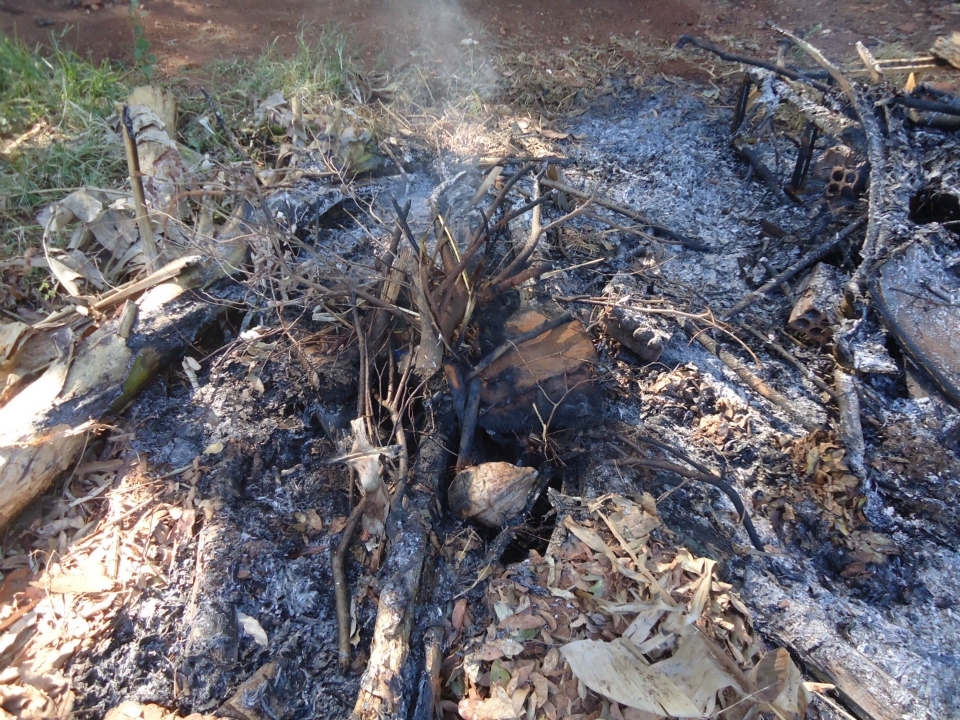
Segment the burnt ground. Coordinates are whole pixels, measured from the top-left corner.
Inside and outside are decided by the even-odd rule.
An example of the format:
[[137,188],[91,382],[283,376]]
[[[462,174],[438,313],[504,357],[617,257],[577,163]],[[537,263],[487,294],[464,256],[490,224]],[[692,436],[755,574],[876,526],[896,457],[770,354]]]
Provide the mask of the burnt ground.
[[[887,344],[899,371],[865,377],[866,482],[846,487],[847,467],[834,464],[836,415],[828,397],[793,366],[744,333],[768,381],[825,431],[808,434],[788,414],[749,391],[736,375],[672,324],[672,336],[657,364],[645,363],[600,330],[597,306],[565,302],[589,328],[598,351],[597,376],[605,400],[600,414],[551,437],[550,452],[523,439],[492,435],[482,443],[488,458],[546,466],[545,455],[564,458],[553,471],[573,495],[664,493],[677,483],[661,473],[604,465],[622,454],[618,436],[642,432],[680,447],[698,461],[723,472],[747,503],[771,557],[751,555],[729,499],[705,485],[690,483],[661,500],[660,509],[670,539],[721,562],[721,577],[742,592],[761,629],[775,638],[793,621],[813,645],[826,627],[902,684],[917,717],[950,717],[959,712],[960,630],[954,606],[960,572],[953,504],[960,470],[956,449],[957,412],[917,380],[892,341]],[[254,306],[228,315],[197,355],[203,365],[196,391],[178,369],[168,372],[127,413],[137,452],[146,453],[158,474],[204,457],[196,493],[206,514],[194,538],[180,549],[170,586],[129,606],[114,635],[72,663],[80,709],[95,716],[124,699],[155,703],[184,712],[212,712],[267,661],[281,668],[261,700],[266,716],[346,718],[354,703],[375,617],[379,547],[367,537],[356,544],[349,563],[357,642],[353,667],[345,673],[338,667],[330,553],[350,507],[350,478],[344,467],[324,463],[339,451],[335,439],[356,412],[355,356],[349,332],[301,313],[285,313],[282,328],[262,297],[247,296]],[[655,245],[577,219],[543,249],[543,257],[574,264],[600,258],[600,264],[555,275],[529,291],[533,299],[602,298],[611,280],[640,303],[659,300],[671,307],[729,307],[765,277],[760,257],[778,270],[797,258],[816,223],[822,183],[810,182],[807,208],[781,204],[747,172],[725,143],[731,112],[662,82],[637,92],[627,85],[566,128],[580,139],[556,142],[552,149],[567,158],[566,180],[582,188],[603,177],[617,201],[649,211],[656,220],[712,246],[708,253]],[[446,517],[435,527],[434,550],[442,565],[444,593],[418,621],[413,647],[420,648],[420,633],[449,611],[451,595],[465,593],[476,614],[467,636],[484,633],[483,587],[475,583],[491,533]],[[451,154],[405,180],[387,177],[364,187],[365,197],[414,201],[411,222],[418,233],[430,189],[461,167]],[[781,340],[804,367],[827,378],[834,362],[816,345],[793,340],[781,331],[789,306],[772,295],[754,307],[745,323]],[[316,233],[353,262],[374,250],[357,228],[319,217]],[[550,520],[509,549],[508,559],[545,547]],[[266,649],[238,627],[235,611],[256,618],[271,640]],[[912,138],[934,167],[943,138],[919,129]],[[791,233],[775,242],[758,228],[761,217]],[[947,232],[942,239],[944,256],[957,256],[957,236]],[[430,407],[416,409],[414,424],[430,424]],[[848,260],[839,252],[827,260],[843,271]],[[258,339],[239,340],[239,332],[260,327]],[[717,333],[747,363],[750,355]],[[828,706],[817,705],[816,714],[837,717]],[[214,455],[201,455],[214,442],[224,446]],[[811,470],[811,456],[827,470]],[[834,210],[855,213],[855,203]],[[443,403],[442,386],[431,399]]]
[[[304,23],[321,26],[331,22],[353,36],[368,61],[384,56],[391,64],[410,60],[410,53],[443,57],[471,35],[492,49],[502,43],[538,50],[604,42],[611,36],[636,37],[658,44],[672,44],[684,33],[702,35],[722,44],[725,39],[771,48],[780,39],[765,25],[769,20],[811,35],[833,57],[854,57],[853,44],[861,39],[880,56],[888,45],[905,54],[926,52],[936,36],[957,28],[957,4],[937,1],[868,3],[816,0],[812,2],[693,0],[659,3],[652,0],[612,0],[594,3],[540,0],[354,0],[348,3],[331,0],[285,0],[269,3],[258,0],[217,0],[210,2],[188,2],[184,0],[143,0],[145,34],[164,74],[172,76],[220,58],[253,57],[273,42],[282,51],[293,50],[299,26]],[[4,0],[0,5],[0,29],[34,43],[48,42],[51,31],[63,34],[62,42],[98,59],[106,57],[131,62],[133,55],[133,37],[127,1],[81,2],[70,0]],[[674,74],[694,73],[694,67],[681,62],[664,70]]]
[[[349,566],[356,632],[353,667],[344,673],[338,666],[330,554],[351,506],[350,475],[344,466],[325,464],[338,451],[337,435],[357,413],[351,336],[303,313],[278,316],[257,297],[227,315],[195,352],[203,367],[195,390],[180,368],[168,369],[128,411],[124,425],[154,473],[177,485],[177,471],[201,458],[193,491],[199,519],[175,554],[163,588],[147,588],[115,618],[111,631],[67,665],[82,716],[97,717],[124,700],[153,703],[182,712],[213,712],[264,664],[275,662],[274,679],[258,698],[261,718],[347,717],[353,708],[375,618],[380,548],[368,536],[355,543]],[[705,486],[690,483],[661,501],[667,536],[721,562],[723,579],[736,585],[773,637],[785,602],[796,615],[830,628],[904,686],[920,717],[954,717],[960,710],[960,629],[954,605],[960,571],[954,503],[960,471],[956,450],[957,413],[916,377],[893,341],[886,343],[898,371],[865,380],[867,472],[863,486],[824,491],[833,477],[809,470],[811,452],[823,459],[836,449],[834,434],[808,435],[790,417],[752,393],[716,358],[691,342],[677,326],[658,364],[646,364],[599,330],[596,306],[572,303],[599,351],[597,374],[605,399],[600,416],[553,438],[552,457],[563,455],[583,494],[665,492],[676,483],[659,474],[602,465],[618,456],[616,437],[639,431],[665,438],[711,468],[721,469],[747,503],[772,558],[752,556],[729,500]],[[599,297],[619,272],[634,275],[638,302],[660,297],[676,307],[728,307],[766,278],[762,260],[779,271],[799,256],[819,220],[811,210],[778,204],[726,145],[733,87],[676,86],[655,78],[640,90],[620,84],[587,113],[563,128],[576,134],[550,147],[568,159],[567,180],[585,189],[601,178],[617,200],[714,247],[710,254],[654,245],[579,221],[552,240],[543,257],[574,263],[603,258],[599,265],[556,275],[535,289],[538,298]],[[920,53],[956,19],[957,4],[735,3],[604,3],[602,8],[561,3],[196,3],[146,1],[145,29],[163,74],[172,77],[220,57],[253,57],[270,41],[289,50],[299,22],[336,22],[355,37],[371,59],[406,60],[411,51],[440,58],[471,34],[494,49],[501,43],[562,47],[619,34],[672,44],[684,31],[770,50],[776,45],[765,20],[813,32],[817,44],[834,56],[849,57],[855,40]],[[57,2],[2,1],[1,26],[33,42],[48,38],[51,20],[80,51],[130,61],[132,38],[126,4],[85,11]],[[477,610],[470,634],[483,633],[482,585],[473,588],[492,533],[443,517],[433,543],[450,592],[432,605],[444,619],[452,592],[465,593]],[[837,424],[833,405],[809,379],[759,342],[749,341],[768,379],[806,415],[829,430]],[[783,334],[787,302],[771,295],[744,322],[780,340],[804,367],[828,379],[834,362],[821,348]],[[410,183],[388,178],[371,184],[368,197],[414,199],[422,221],[429,190],[459,169],[453,156],[425,159]],[[354,260],[368,258],[375,248],[362,232],[319,218],[323,239]],[[483,449],[498,459],[544,462],[525,442],[490,440]],[[550,519],[509,550],[509,559],[546,546]],[[270,638],[266,648],[239,626],[237,611],[255,619]],[[934,162],[941,137],[920,130],[912,137]],[[762,217],[790,232],[775,242],[757,228]],[[664,74],[709,74],[681,60],[671,60]],[[941,248],[947,258],[957,256],[956,238],[947,234]],[[241,331],[263,327],[257,340],[239,340]],[[429,423],[430,407],[416,409],[415,423]],[[842,252],[828,262],[849,270]],[[812,711],[836,718],[824,705]],[[821,188],[811,187],[810,208]]]

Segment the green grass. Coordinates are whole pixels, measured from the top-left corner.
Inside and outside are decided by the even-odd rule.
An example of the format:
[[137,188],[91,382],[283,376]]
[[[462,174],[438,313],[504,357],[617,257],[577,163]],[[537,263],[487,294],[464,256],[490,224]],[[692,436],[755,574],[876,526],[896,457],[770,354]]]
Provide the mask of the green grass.
[[114,111],[113,104],[127,93],[122,69],[107,63],[96,65],[55,44],[46,53],[27,46],[21,41],[0,34],[0,146],[6,148],[25,133],[36,131],[35,137],[0,155],[0,237],[0,255],[7,256],[20,250],[28,237],[39,233],[33,217],[43,205],[58,198],[56,190],[88,185],[116,186],[124,180],[122,147],[105,141],[108,126],[105,119]]
[[[41,208],[79,186],[121,187],[127,180],[122,146],[109,128],[108,119],[114,112],[114,103],[126,97],[130,87],[148,80],[140,69],[129,70],[107,62],[94,64],[54,42],[50,48],[30,48],[20,41],[0,34],[0,147],[10,149],[0,155],[0,258],[10,256],[38,243],[41,231],[34,218]],[[256,102],[279,90],[287,100],[299,95],[304,113],[315,113],[339,99],[352,106],[364,99],[364,81],[353,55],[351,42],[347,35],[330,28],[315,30],[305,25],[300,29],[296,51],[286,57],[273,45],[253,60],[219,61],[180,81],[172,88],[179,99],[180,119],[177,139],[196,150],[224,157],[232,154],[197,87],[203,84],[213,96],[235,132],[255,109]],[[12,150],[9,145],[26,134],[30,136]],[[202,117],[214,131],[213,135],[197,121]]]

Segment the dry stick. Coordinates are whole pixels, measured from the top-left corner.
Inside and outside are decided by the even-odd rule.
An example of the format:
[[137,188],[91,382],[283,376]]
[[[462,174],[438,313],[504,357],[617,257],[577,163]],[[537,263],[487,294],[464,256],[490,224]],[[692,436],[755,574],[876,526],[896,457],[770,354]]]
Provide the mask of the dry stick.
[[732,62],[736,62],[766,69],[782,76],[805,83],[823,92],[827,92],[829,87],[810,78],[800,72],[776,65],[767,61],[727,52],[718,46],[701,39],[687,35],[682,35],[677,45],[678,48],[682,48],[687,44],[691,44],[715,54],[722,59]]
[[142,176],[137,150],[135,133],[129,107],[125,105],[123,111],[123,136],[129,175],[133,193],[137,223],[146,259],[146,268],[150,273],[155,269],[155,265],[159,255],[146,207]]
[[740,153],[742,157],[748,161],[758,175],[782,204],[789,204],[790,200],[778,183],[771,171],[754,151],[742,143],[733,143],[734,148]]
[[953,104],[925,100],[904,96],[899,96],[891,99],[889,102],[902,105],[910,108],[956,116],[960,116],[960,106]]
[[[796,302],[796,299],[788,283],[785,281],[780,283],[779,288],[782,293],[793,306]],[[775,278],[777,274],[769,262],[765,258],[761,258],[759,262],[763,267],[770,278]]]
[[733,371],[753,390],[773,404],[779,407],[796,423],[811,433],[821,429],[820,425],[798,412],[794,403],[781,394],[756,375],[739,360],[728,351],[718,346],[714,340],[704,333],[700,331],[688,320],[683,320],[681,326],[691,339],[696,339],[703,347],[716,356]]
[[[674,242],[694,250],[705,251],[712,251],[711,247],[690,238],[684,236],[668,227],[652,222],[640,212],[627,208],[600,196],[593,198],[593,204],[600,206],[631,219],[652,230],[661,240]],[[590,199],[590,195],[564,183],[559,182],[544,178],[539,181],[543,185],[565,193],[583,200]]]
[[437,293],[441,298],[441,305],[445,306],[449,303],[454,284],[472,260],[489,235],[486,231],[495,212],[505,200],[509,191],[523,176],[537,168],[537,164],[526,164],[505,182],[499,194],[484,215],[484,221],[476,231],[460,261],[439,286]]
[[[534,251],[540,238],[555,228],[560,226],[574,218],[587,213],[599,188],[599,181],[591,194],[579,207],[540,229],[538,217],[538,228],[535,236],[532,227],[529,240],[524,248],[511,264],[492,281],[494,285],[508,278],[524,266]],[[539,210],[539,206],[533,210],[535,214]]]
[[771,27],[791,40],[821,65],[837,83],[846,95],[857,114],[867,141],[867,152],[870,163],[870,183],[866,233],[861,249],[862,262],[855,271],[849,284],[859,296],[859,286],[868,270],[872,267],[874,259],[882,248],[877,246],[881,243],[880,233],[884,230],[881,209],[885,201],[886,187],[884,172],[886,165],[886,157],[884,149],[884,140],[872,108],[858,95],[844,75],[815,47],[786,30],[771,23]]
[[859,218],[841,230],[832,238],[810,250],[797,261],[775,277],[756,290],[750,293],[731,308],[721,315],[721,319],[726,320],[730,319],[751,305],[772,290],[798,273],[821,259],[845,240],[864,223],[864,218]]
[[397,222],[403,234],[408,240],[415,254],[420,258],[420,249],[411,230],[407,221],[407,214],[409,211],[410,203],[406,203],[402,209],[395,198],[391,198],[392,204],[397,215]]
[[[403,232],[398,220],[395,226],[387,252],[378,269],[381,273],[383,280],[378,284],[379,290],[379,297],[385,302],[392,305],[396,303],[401,287],[401,281],[412,256],[409,249],[405,246],[398,257],[399,242]],[[387,328],[387,315],[381,310],[375,312],[370,337],[375,351],[382,346],[384,335]],[[409,200],[404,206],[404,214],[408,214],[410,207]]]
[[535,204],[532,207],[531,226],[527,241],[521,254],[502,272],[491,282],[491,285],[495,285],[505,277],[509,277],[514,267],[521,267],[517,262],[524,253],[528,247],[533,248],[538,241],[541,234],[542,228],[541,220],[542,216],[542,207],[540,203],[540,186],[537,178],[533,178],[533,195],[532,200]]
[[836,395],[832,388],[815,374],[807,368],[795,357],[790,353],[780,344],[765,336],[754,327],[746,322],[739,323],[740,328],[751,334],[763,343],[767,345],[785,360],[799,370],[803,376],[810,380],[817,388],[826,393],[833,399],[836,399]]
[[670,471],[684,478],[706,483],[718,488],[731,500],[748,535],[754,547],[761,552],[766,552],[765,548],[747,511],[741,498],[734,488],[719,477],[711,473],[701,473],[695,472],[674,463],[647,458],[622,458],[611,461],[615,465],[641,466]]
[[435,625],[427,629],[424,635],[424,669],[420,684],[412,720],[433,720],[437,717],[441,717],[439,710],[440,697],[441,693],[440,674],[443,662],[443,655],[445,635],[443,628]]
[[[530,267],[512,276],[484,288],[477,296],[477,303],[480,304],[490,301],[495,297],[529,280],[534,279],[553,269],[553,263],[542,263],[542,264]],[[574,268],[563,268],[562,271],[571,270]],[[605,257],[599,260],[604,261]]]
[[233,148],[241,157],[247,158],[247,154],[239,143],[236,137],[229,127],[214,100],[202,85],[200,89],[213,113],[218,124]]
[[553,200],[555,196],[555,190],[528,202],[512,211],[495,224],[493,228],[495,232],[501,230],[505,227],[513,220],[521,216],[537,207]]
[[484,357],[466,377],[468,382],[475,379],[494,362],[507,352],[519,345],[534,339],[547,332],[574,319],[572,312],[566,312],[561,315],[545,322],[525,333],[504,342]]
[[358,418],[365,418],[368,433],[370,437],[375,437],[373,422],[372,402],[370,398],[369,377],[370,361],[365,333],[361,324],[357,307],[356,296],[353,296],[352,313],[355,330],[357,334],[360,357],[360,363],[358,383]]
[[[402,421],[405,403],[410,401],[405,391],[414,364],[408,362],[398,384],[394,387],[391,379],[391,387],[384,405],[390,414],[393,425],[393,432],[400,446],[399,479],[391,499],[386,526],[386,532],[388,539],[392,542],[395,538],[398,517],[402,511],[402,505],[409,483],[409,451]],[[391,351],[391,377],[393,376],[394,362]]]
[[340,663],[343,668],[349,667],[351,654],[350,649],[350,620],[348,586],[345,568],[345,557],[353,536],[362,517],[366,499],[364,496],[354,508],[345,527],[342,538],[333,555],[332,562],[332,567],[338,623],[339,655]]

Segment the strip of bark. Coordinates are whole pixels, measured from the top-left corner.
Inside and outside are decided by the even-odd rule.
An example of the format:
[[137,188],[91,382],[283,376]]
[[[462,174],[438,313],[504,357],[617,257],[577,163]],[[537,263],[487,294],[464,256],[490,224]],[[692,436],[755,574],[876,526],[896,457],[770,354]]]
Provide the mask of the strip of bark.
[[47,489],[54,479],[74,461],[86,443],[87,432],[70,432],[73,428],[90,427],[89,422],[126,407],[162,367],[168,367],[190,347],[195,338],[229,308],[226,302],[209,301],[191,290],[209,287],[239,265],[247,249],[240,245],[233,247],[234,257],[203,260],[185,267],[179,276],[148,292],[140,301],[142,307],[135,325],[126,339],[118,332],[120,318],[108,320],[59,359],[0,410],[0,529],[13,519],[28,503]]

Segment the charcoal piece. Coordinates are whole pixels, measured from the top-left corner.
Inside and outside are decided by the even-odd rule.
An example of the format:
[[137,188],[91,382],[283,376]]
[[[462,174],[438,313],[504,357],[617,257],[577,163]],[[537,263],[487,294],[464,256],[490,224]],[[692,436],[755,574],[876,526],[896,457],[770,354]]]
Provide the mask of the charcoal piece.
[[661,318],[643,314],[626,308],[613,308],[605,322],[605,329],[610,335],[645,362],[652,363],[658,360],[663,350],[673,335],[666,321]]

